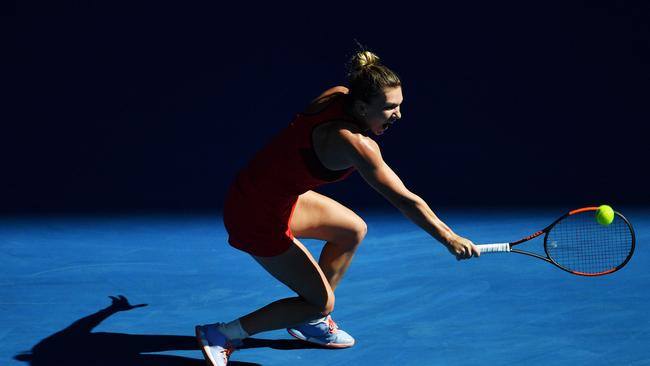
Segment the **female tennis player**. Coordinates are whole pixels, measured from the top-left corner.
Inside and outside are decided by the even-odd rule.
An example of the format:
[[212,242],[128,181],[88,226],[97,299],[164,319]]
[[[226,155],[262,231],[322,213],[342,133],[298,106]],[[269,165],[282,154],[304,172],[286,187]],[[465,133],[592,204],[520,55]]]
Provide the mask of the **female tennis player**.
[[[312,101],[309,106],[252,158],[244,169],[240,170],[231,184],[226,197],[223,218],[231,246],[248,253],[268,272],[295,292],[298,296],[279,300],[228,323],[217,323],[196,326],[196,336],[206,359],[210,365],[226,365],[230,356],[242,339],[260,332],[284,328],[295,338],[327,347],[338,348],[351,347],[355,342],[353,337],[337,327],[330,315],[334,308],[335,298],[334,294],[367,230],[365,222],[352,211],[336,201],[313,191],[317,186],[343,180],[356,169],[369,185],[376,190],[407,217],[440,242],[459,260],[481,255],[471,241],[456,234],[436,216],[423,199],[408,190],[400,179],[383,160],[379,147],[368,134],[381,135],[401,117],[400,106],[403,100],[400,80],[396,74],[381,63],[378,57],[370,51],[362,50],[352,57],[349,72],[349,87],[338,86],[328,89]],[[326,241],[317,261],[297,238],[314,238]]]

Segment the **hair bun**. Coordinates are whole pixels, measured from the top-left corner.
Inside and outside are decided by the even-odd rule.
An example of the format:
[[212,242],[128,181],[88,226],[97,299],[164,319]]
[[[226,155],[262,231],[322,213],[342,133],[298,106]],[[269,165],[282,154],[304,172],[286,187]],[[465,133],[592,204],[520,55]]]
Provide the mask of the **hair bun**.
[[351,64],[353,71],[357,71],[363,69],[363,68],[371,65],[380,63],[380,58],[375,54],[369,51],[365,50],[359,52],[353,56]]

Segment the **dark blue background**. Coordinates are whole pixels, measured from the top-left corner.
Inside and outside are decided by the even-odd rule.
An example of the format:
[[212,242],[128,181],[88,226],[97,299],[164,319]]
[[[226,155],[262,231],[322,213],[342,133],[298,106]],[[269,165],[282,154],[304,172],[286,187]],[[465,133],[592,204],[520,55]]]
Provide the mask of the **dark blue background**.
[[[569,205],[650,203],[648,163],[650,148],[647,132],[649,89],[650,6],[642,2],[477,4],[452,2],[300,2],[290,6],[279,3],[161,2],[118,4],[111,2],[15,2],[9,6],[2,26],[10,41],[3,53],[2,184],[2,212],[161,209],[220,209],[227,183],[244,163],[314,97],[330,86],[345,83],[345,62],[356,49],[354,37],[363,42],[403,78],[403,119],[386,134],[377,138],[386,160],[411,189],[433,205]],[[387,204],[355,174],[345,182],[321,189],[350,206]]]

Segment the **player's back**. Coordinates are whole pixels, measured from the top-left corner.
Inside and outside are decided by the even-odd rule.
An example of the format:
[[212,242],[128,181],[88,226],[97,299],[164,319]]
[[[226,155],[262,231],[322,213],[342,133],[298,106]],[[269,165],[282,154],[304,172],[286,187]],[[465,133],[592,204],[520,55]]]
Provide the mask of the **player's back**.
[[335,92],[325,93],[313,101],[305,111],[296,114],[293,120],[261,149],[257,152],[244,168],[238,172],[235,183],[244,195],[265,195],[268,200],[285,200],[299,195],[320,185],[341,180],[353,172],[353,167],[341,170],[331,170],[325,167],[318,158],[314,150],[312,136],[314,128],[324,123],[339,121],[354,121],[352,117],[347,114],[344,107],[347,95],[332,88]]

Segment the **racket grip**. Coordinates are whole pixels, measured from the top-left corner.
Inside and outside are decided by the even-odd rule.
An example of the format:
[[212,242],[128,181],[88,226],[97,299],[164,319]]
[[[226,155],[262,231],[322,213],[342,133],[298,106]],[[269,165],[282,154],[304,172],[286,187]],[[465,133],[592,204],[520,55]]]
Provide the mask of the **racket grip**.
[[491,244],[483,244],[477,245],[481,253],[482,254],[487,253],[506,252],[510,252],[510,247],[509,243],[495,243]]

